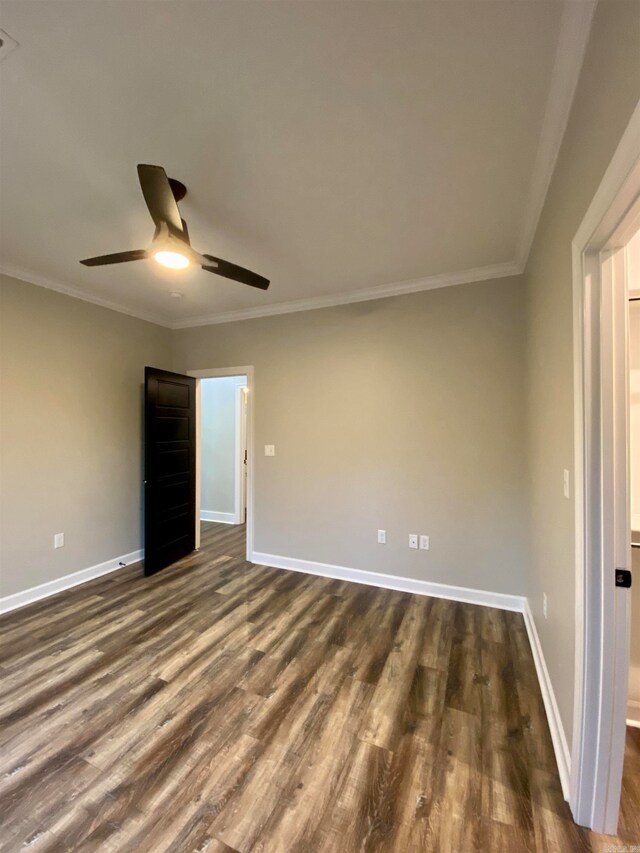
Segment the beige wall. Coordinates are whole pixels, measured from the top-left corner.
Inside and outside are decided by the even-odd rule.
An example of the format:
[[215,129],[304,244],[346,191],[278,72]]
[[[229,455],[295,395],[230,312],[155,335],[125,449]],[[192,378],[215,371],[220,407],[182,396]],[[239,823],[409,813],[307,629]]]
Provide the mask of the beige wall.
[[[525,591],[526,548],[525,521],[523,286],[516,277],[329,309],[175,332],[7,277],[2,279],[2,550],[0,554],[1,595],[8,595],[141,548],[142,382],[145,364],[170,368],[172,347],[176,370],[251,364],[255,365],[256,489],[256,551],[517,595]],[[411,551],[406,540],[410,532],[430,534],[431,551]],[[65,532],[65,548],[53,550],[53,534]],[[377,528],[387,529],[388,545],[376,544]],[[264,458],[263,444],[276,444],[276,457]]]
[[[141,548],[142,418],[142,389],[144,366],[170,367],[171,331],[55,292],[4,276],[0,278],[0,353],[1,411],[0,474],[2,482],[0,512],[0,595],[6,596]],[[53,535],[65,532],[65,547],[53,550]]]
[[202,380],[201,385],[201,511],[231,514],[235,514],[236,435],[236,397],[237,377],[220,377]]
[[[524,592],[526,562],[523,361],[523,291],[521,279],[511,278],[320,310],[174,332],[174,368],[181,371],[247,364],[255,366],[255,550],[265,553],[507,593]],[[430,534],[430,552],[408,550],[408,533]],[[388,542],[384,547],[376,543],[377,528],[387,529]],[[264,457],[264,444],[276,445],[275,458]]]
[[[528,591],[538,631],[567,736],[571,738],[573,724],[575,567],[574,560],[574,502],[563,497],[563,468],[573,471],[574,447],[572,360],[572,296],[571,241],[595,193],[640,96],[640,3],[635,0],[603,0],[596,9],[592,32],[569,121],[526,272],[528,337],[527,358],[527,414],[531,523],[531,580]],[[548,621],[542,615],[542,592],[548,594]]]

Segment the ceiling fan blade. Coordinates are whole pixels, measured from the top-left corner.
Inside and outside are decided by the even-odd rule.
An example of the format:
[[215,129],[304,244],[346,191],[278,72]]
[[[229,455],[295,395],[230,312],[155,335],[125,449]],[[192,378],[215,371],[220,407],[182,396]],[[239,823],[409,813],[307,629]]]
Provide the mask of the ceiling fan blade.
[[179,210],[165,170],[161,166],[138,164],[137,168],[139,180],[144,198],[152,218],[158,229],[162,223],[166,223],[170,230],[179,235],[183,235],[183,228]]
[[186,242],[190,247],[190,241],[188,229],[186,221],[183,219],[181,219],[182,226],[184,237],[186,241]]
[[80,263],[86,266],[96,266],[114,264],[146,259],[148,256],[148,251],[141,249],[89,258],[80,261]]
[[202,265],[203,269],[244,284],[264,290],[268,289],[270,282],[269,280],[251,271],[221,259],[205,254],[203,257],[215,262],[215,266]]

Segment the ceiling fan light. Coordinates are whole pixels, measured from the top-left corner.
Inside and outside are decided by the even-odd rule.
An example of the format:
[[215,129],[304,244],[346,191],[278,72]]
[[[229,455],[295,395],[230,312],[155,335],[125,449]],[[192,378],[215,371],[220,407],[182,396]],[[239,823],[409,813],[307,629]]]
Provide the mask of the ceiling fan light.
[[177,270],[187,268],[190,264],[190,260],[183,254],[170,250],[161,250],[154,253],[153,258],[160,264],[168,268]]

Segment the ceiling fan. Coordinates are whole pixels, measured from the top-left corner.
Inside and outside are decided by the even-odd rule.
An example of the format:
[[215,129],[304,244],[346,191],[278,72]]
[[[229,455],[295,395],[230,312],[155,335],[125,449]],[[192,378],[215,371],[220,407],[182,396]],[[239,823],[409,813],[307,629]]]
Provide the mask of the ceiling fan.
[[269,287],[269,280],[249,270],[214,256],[199,253],[191,247],[186,221],[181,218],[177,203],[186,195],[186,187],[181,182],[168,177],[162,166],[139,164],[137,170],[143,196],[155,225],[155,231],[151,245],[148,249],[141,249],[89,258],[79,262],[87,266],[99,266],[152,258],[165,267],[176,270],[185,269],[193,264],[200,265],[205,270],[253,287],[265,290]]

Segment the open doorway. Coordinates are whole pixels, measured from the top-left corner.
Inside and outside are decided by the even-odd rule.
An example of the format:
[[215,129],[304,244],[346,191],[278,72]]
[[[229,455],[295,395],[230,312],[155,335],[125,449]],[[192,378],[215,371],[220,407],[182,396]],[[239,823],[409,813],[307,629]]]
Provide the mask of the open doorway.
[[247,457],[246,434],[246,407],[247,379],[246,375],[223,377],[211,377],[200,380],[200,521],[204,523],[214,522],[232,524],[244,524],[246,520],[246,467]]
[[187,371],[188,375],[196,378],[196,505],[195,527],[196,549],[200,548],[201,538],[207,527],[223,523],[229,525],[246,525],[246,554],[251,552],[253,522],[252,513],[252,412],[253,366],[234,367]]

